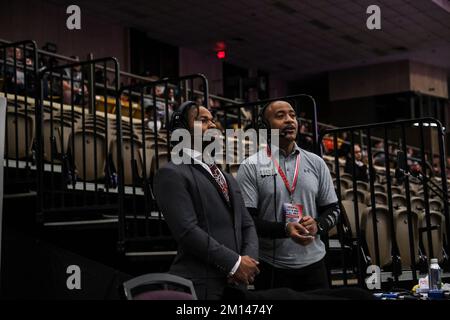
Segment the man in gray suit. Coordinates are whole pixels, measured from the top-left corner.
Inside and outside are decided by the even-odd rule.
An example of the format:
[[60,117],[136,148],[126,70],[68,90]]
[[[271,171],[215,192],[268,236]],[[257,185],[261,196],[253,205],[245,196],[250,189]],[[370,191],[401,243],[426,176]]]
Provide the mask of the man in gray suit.
[[[234,284],[243,287],[253,282],[258,270],[258,239],[253,221],[244,204],[239,186],[231,175],[221,172],[215,164],[208,165],[203,161],[201,153],[188,149],[182,150],[193,161],[189,164],[184,163],[176,165],[172,161],[159,170],[155,178],[155,193],[157,202],[178,245],[178,252],[171,266],[170,273],[193,280],[197,295],[201,299],[220,299],[226,284]],[[201,121],[202,133],[215,127],[211,113],[205,107],[196,107],[194,102],[185,102],[172,117],[171,130],[184,128],[194,133],[194,121]]]

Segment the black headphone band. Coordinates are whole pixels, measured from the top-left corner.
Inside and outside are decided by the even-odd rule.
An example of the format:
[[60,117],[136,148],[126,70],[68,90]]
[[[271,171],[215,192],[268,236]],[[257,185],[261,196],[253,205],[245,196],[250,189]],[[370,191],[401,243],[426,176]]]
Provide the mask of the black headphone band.
[[270,129],[270,124],[265,117],[265,112],[272,102],[268,102],[270,103],[265,104],[261,110],[260,111],[258,117],[258,129]]
[[171,132],[177,129],[183,128],[189,130],[187,115],[192,106],[197,106],[195,102],[191,101],[187,101],[180,105],[180,106],[177,110],[173,112],[170,123],[170,130]]

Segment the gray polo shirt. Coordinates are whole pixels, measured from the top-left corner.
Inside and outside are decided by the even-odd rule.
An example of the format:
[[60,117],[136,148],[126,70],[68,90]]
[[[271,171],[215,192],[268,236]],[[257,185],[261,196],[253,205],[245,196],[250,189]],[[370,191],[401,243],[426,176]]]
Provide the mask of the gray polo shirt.
[[[237,176],[246,207],[258,209],[259,218],[269,221],[276,221],[281,222],[285,220],[282,211],[282,204],[290,201],[290,195],[275,167],[264,148],[257,153],[243,161],[239,169]],[[324,161],[319,156],[301,149],[296,144],[293,152],[286,157],[276,146],[272,147],[273,157],[277,159],[291,186],[294,177],[297,155],[300,154],[300,164],[297,185],[293,195],[294,203],[303,204],[303,214],[317,218],[318,214],[317,209],[338,201],[330,173]],[[260,259],[279,268],[301,268],[319,261],[325,256],[325,246],[318,236],[310,245],[303,246],[294,242],[291,238],[275,239],[264,238],[260,237]],[[276,219],[274,211],[274,173],[276,173]]]

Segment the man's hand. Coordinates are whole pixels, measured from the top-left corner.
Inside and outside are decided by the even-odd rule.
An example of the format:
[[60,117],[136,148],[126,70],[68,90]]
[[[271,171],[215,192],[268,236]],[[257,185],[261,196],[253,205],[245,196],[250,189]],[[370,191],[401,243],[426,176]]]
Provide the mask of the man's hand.
[[304,217],[303,217],[301,225],[305,227],[309,232],[310,234],[314,236],[316,235],[318,231],[317,222],[310,216],[306,216]]
[[259,262],[248,256],[243,256],[242,255],[240,264],[237,270],[233,276],[231,276],[229,281],[236,283],[242,283],[248,285],[252,283],[253,283],[254,279],[257,274],[259,274],[259,270],[257,266]]
[[294,222],[290,222],[292,223],[288,223],[286,228],[287,230],[287,234],[292,240],[301,245],[305,246],[310,244],[314,239],[314,235],[310,233],[310,232],[306,227],[301,224]]

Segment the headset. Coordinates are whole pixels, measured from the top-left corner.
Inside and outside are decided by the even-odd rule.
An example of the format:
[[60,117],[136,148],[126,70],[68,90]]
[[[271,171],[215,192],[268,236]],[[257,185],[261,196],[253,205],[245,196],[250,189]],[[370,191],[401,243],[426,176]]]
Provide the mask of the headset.
[[260,111],[258,115],[257,124],[257,128],[260,129],[269,129],[270,131],[271,126],[270,124],[265,117],[265,113],[266,109],[270,106],[271,103],[266,103]]
[[169,123],[170,132],[172,132],[177,129],[185,129],[191,131],[189,127],[188,118],[187,116],[189,111],[192,107],[197,107],[196,103],[192,101],[187,101],[183,103],[182,103],[179,108],[175,111],[173,113],[171,117],[170,124]]

